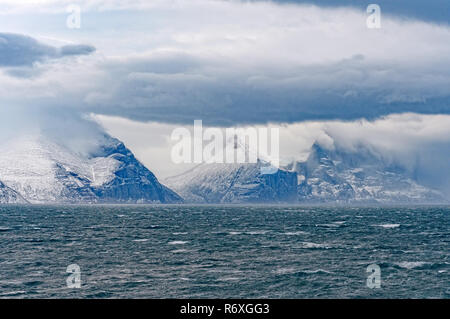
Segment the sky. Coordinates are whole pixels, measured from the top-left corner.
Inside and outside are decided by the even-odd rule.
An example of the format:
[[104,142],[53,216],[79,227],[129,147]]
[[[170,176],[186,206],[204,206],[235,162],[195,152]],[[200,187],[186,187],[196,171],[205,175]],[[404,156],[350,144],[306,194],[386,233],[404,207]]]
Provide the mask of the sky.
[[[314,141],[332,139],[349,148],[356,135],[363,142],[397,158],[407,166],[411,157],[433,153],[436,160],[435,171],[426,173],[435,182],[440,172],[450,172],[445,163],[449,157],[450,75],[450,2],[446,0],[420,1],[416,0],[268,1],[160,0],[149,1],[111,0],[60,1],[56,0],[0,0],[0,87],[1,123],[4,138],[38,124],[48,131],[57,130],[55,116],[73,119],[73,128],[82,127],[87,118],[95,120],[112,135],[122,139],[157,176],[165,177],[185,169],[168,161],[171,146],[170,131],[179,126],[190,127],[197,118],[206,126],[277,126],[282,128],[282,153],[288,158],[303,158]],[[366,6],[374,2],[381,7],[381,24],[379,29],[368,28]],[[66,23],[73,13],[67,11],[72,4],[80,7],[80,28],[72,28]],[[71,136],[78,134],[71,129]]]

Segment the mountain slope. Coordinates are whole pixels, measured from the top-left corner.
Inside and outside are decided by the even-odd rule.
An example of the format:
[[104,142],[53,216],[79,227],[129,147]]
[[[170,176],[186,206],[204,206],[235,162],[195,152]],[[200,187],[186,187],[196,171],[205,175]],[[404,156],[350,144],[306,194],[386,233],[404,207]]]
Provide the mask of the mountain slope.
[[251,164],[201,164],[183,174],[165,179],[165,183],[183,197],[186,202],[203,203],[268,203],[291,202],[295,200],[297,189],[297,179],[295,173],[280,170],[273,174],[261,174],[262,162]]
[[10,188],[8,187],[0,181],[0,204],[24,204],[28,202],[19,194]]
[[298,198],[299,202],[340,202],[347,203],[351,202],[372,203],[427,203],[446,202],[439,192],[418,184],[406,170],[392,163],[387,163],[381,158],[366,148],[360,147],[356,150],[351,152],[340,149],[329,150],[316,143],[312,146],[312,150],[306,162],[293,164],[287,168],[297,172],[299,177]]
[[84,155],[73,152],[68,148],[44,136],[23,136],[0,146],[0,179],[9,187],[19,193],[27,200],[32,203],[117,203],[154,202],[165,203],[178,202],[182,200],[177,194],[159,183],[155,176],[137,160],[131,152],[119,141],[109,136],[105,135],[94,153]]
[[92,159],[93,181],[92,185],[94,193],[103,201],[120,201],[118,202],[131,201],[171,203],[182,202],[182,198],[176,193],[160,183],[152,172],[139,162],[132,153],[123,143],[116,139],[109,139],[109,143],[101,146],[100,150],[94,154]]

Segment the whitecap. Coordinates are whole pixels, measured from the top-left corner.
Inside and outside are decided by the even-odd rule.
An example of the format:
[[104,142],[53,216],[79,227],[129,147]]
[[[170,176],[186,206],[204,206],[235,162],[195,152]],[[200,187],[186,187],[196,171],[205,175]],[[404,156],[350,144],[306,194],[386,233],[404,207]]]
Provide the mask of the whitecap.
[[400,224],[381,224],[377,225],[373,225],[371,226],[376,226],[388,229],[396,228],[400,227]]
[[287,236],[291,236],[302,235],[309,234],[308,232],[300,231],[295,231],[293,232],[286,232],[283,234]]
[[185,249],[180,249],[171,251],[173,253],[185,253],[189,251]]
[[327,249],[331,248],[331,247],[325,244],[314,243],[310,242],[303,242],[301,248],[310,249]]
[[402,268],[408,269],[412,269],[424,266],[425,265],[429,264],[428,262],[424,262],[420,261],[413,262],[403,261],[405,262],[394,263],[398,266]]
[[145,242],[149,240],[150,239],[135,239],[137,240],[133,240],[133,242]]
[[253,235],[260,235],[265,234],[269,231],[263,230],[261,231],[251,231],[246,233],[246,234]]
[[189,241],[171,241],[167,244],[170,245],[182,245],[187,243]]
[[331,223],[329,224],[316,224],[316,227],[321,227],[332,228],[336,228],[341,227],[341,225],[336,223]]

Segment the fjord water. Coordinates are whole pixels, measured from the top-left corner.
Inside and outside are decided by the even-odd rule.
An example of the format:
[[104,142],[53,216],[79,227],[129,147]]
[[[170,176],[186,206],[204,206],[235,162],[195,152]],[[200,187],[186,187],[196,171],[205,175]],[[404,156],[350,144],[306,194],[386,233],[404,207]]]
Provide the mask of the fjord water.
[[[450,298],[450,207],[336,208],[316,207],[232,206],[0,206],[0,298],[7,298],[243,298]],[[379,264],[381,271],[381,288],[369,289],[366,284],[368,264]],[[81,267],[81,289],[67,288],[66,279],[69,275],[65,270],[72,263]]]

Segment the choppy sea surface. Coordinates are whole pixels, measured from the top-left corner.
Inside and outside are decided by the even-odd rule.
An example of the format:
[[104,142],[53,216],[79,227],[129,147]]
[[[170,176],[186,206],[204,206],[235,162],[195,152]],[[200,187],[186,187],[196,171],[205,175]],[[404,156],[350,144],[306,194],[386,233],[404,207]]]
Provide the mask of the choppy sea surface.
[[[450,207],[347,208],[255,206],[0,206],[0,298],[342,298],[450,298]],[[81,288],[68,288],[66,281],[70,274],[66,272],[67,266],[76,263],[80,268]],[[367,268],[372,263],[380,266],[380,288],[369,288],[366,282],[369,275]]]

